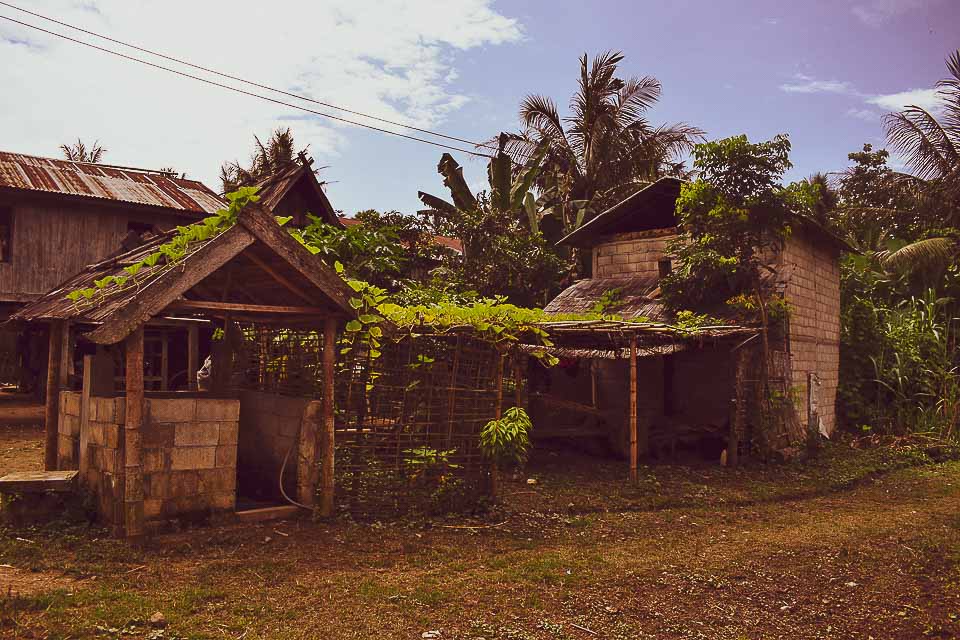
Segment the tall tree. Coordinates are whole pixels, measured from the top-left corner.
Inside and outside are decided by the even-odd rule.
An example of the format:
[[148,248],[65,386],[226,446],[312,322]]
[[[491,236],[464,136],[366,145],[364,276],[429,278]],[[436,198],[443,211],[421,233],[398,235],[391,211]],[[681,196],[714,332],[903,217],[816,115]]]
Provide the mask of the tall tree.
[[252,186],[265,178],[288,168],[299,161],[309,164],[313,162],[307,154],[307,147],[297,152],[293,135],[289,127],[275,129],[265,145],[256,135],[254,150],[246,167],[237,161],[224,163],[221,168],[221,181],[224,192],[234,191],[241,186]]
[[[941,102],[941,112],[936,115],[919,106],[909,105],[901,112],[888,115],[885,120],[887,138],[892,147],[903,155],[917,182],[922,203],[933,214],[931,228],[960,227],[960,49],[947,58],[946,63],[950,76],[937,82],[937,95]],[[943,270],[956,260],[960,250],[955,233],[949,234],[934,234],[907,245],[891,254],[886,261],[887,266],[897,269]]]
[[551,198],[561,233],[568,232],[637,190],[646,183],[666,175],[685,174],[680,157],[704,136],[700,129],[686,124],[652,125],[645,114],[660,99],[661,83],[652,76],[622,79],[617,76],[618,66],[623,59],[622,53],[607,51],[590,61],[585,53],[580,59],[579,89],[569,101],[570,116],[562,117],[553,99],[540,95],[529,95],[522,101],[519,114],[524,130],[509,136],[506,151],[522,164],[528,164],[536,149],[545,144],[548,149],[537,185],[542,194]]
[[102,148],[96,140],[89,149],[83,141],[78,138],[76,144],[64,144],[60,145],[60,149],[65,159],[70,161],[94,163],[98,163],[102,161],[103,157],[106,153],[106,149]]

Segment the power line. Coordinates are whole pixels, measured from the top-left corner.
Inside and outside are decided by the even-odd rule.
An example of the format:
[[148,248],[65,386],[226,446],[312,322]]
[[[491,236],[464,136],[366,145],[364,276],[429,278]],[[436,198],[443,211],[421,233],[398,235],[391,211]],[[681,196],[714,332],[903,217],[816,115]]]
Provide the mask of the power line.
[[405,128],[449,140],[497,151],[497,147],[442,133],[368,114],[345,107],[315,99],[307,95],[298,94],[233,75],[200,65],[172,56],[117,39],[32,11],[23,8],[1,0],[0,4],[38,18],[138,51],[215,75],[290,97],[295,98],[373,120]]
[[390,130],[316,110],[205,78],[145,60],[103,47],[6,16],[0,15],[0,19],[4,19],[19,25],[84,46],[128,60],[231,91],[334,120],[422,143],[479,157],[491,157],[485,154]]

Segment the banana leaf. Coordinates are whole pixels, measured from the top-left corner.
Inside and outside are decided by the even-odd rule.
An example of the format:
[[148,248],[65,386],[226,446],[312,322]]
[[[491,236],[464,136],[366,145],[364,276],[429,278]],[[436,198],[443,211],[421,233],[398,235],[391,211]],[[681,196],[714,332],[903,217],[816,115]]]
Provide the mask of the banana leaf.
[[470,190],[463,176],[463,172],[462,168],[452,157],[449,153],[444,153],[438,165],[438,171],[444,178],[444,184],[450,191],[455,206],[460,209],[467,210],[474,210],[477,206],[477,202],[475,197]]

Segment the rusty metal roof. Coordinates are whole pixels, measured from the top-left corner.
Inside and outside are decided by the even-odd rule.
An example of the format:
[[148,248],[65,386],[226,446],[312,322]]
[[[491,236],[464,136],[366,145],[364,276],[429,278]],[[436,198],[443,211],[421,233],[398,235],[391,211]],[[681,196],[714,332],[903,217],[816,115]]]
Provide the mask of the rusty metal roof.
[[203,215],[213,213],[224,207],[224,202],[211,190],[200,182],[176,177],[166,173],[90,163],[77,162],[4,152],[0,152],[0,188],[6,188],[94,198],[169,209],[187,214]]

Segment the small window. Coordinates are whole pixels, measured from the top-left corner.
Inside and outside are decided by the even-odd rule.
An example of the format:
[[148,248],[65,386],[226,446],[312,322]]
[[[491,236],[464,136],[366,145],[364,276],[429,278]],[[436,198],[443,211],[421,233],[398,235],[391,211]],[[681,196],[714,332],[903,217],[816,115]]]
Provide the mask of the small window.
[[12,239],[13,213],[10,208],[0,208],[0,263],[7,263],[11,262],[12,254]]
[[659,278],[663,278],[669,275],[672,271],[672,263],[671,259],[667,258],[663,258],[658,261]]
[[128,221],[127,226],[128,232],[133,232],[141,236],[145,233],[153,230],[153,225],[150,223],[139,222],[133,221]]

